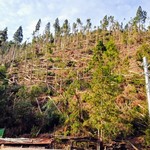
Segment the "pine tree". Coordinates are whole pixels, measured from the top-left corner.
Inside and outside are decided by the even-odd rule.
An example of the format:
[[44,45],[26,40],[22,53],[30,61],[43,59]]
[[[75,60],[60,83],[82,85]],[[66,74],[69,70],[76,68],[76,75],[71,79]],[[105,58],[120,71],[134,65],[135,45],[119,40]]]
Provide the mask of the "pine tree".
[[14,34],[13,37],[15,42],[19,44],[20,43],[22,42],[23,38],[23,30],[21,25]]

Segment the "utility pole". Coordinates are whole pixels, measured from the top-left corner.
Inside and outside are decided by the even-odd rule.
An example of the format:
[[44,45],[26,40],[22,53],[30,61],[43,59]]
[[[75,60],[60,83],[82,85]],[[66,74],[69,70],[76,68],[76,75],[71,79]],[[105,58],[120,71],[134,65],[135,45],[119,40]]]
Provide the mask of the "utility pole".
[[150,88],[149,75],[148,68],[147,61],[146,57],[143,57],[143,59],[144,71],[145,77],[146,89],[148,102],[148,106],[149,116],[150,118]]

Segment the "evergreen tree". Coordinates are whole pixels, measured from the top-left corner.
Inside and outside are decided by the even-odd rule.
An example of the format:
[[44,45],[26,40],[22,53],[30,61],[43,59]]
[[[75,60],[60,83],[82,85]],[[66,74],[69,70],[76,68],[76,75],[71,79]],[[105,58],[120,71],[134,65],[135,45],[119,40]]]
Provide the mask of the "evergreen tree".
[[8,38],[7,32],[7,30],[8,32],[7,27],[2,31],[0,31],[0,44],[1,50],[0,48],[0,53],[2,56],[3,59],[3,55],[6,51],[8,49],[7,42],[6,42]]
[[8,33],[8,28],[6,27],[3,32],[4,32],[4,39],[5,43],[8,38],[8,34],[7,31]]
[[46,25],[45,29],[45,33],[48,34],[50,34],[50,23],[49,21]]
[[143,24],[144,24],[146,20],[147,16],[147,12],[141,9],[143,8],[140,6],[139,6],[136,13],[136,17],[133,19],[136,24],[139,24],[139,30],[142,23]]
[[55,36],[59,36],[60,34],[60,27],[59,20],[60,19],[56,18],[55,23],[53,25],[55,32]]
[[113,42],[112,41],[108,42],[106,46],[104,45],[102,41],[101,40],[95,48],[94,51],[91,73],[92,72],[91,91],[87,94],[86,98],[88,103],[89,103],[89,119],[84,122],[84,123],[87,127],[89,125],[92,132],[92,129],[101,131],[101,136],[104,140],[108,138],[111,138],[117,136],[121,130],[118,127],[120,120],[118,117],[118,113],[119,111],[117,107],[116,106],[115,99],[119,92],[120,91],[119,84],[122,80],[121,76],[117,75],[116,68],[119,61],[119,57],[118,54],[119,54]]
[[143,10],[142,9],[140,5],[136,13],[136,15],[137,22],[145,23],[147,16],[147,12]]
[[78,28],[80,32],[82,29],[82,24],[84,23],[82,23],[80,18],[77,18],[76,22],[77,21]]
[[36,36],[38,36],[41,25],[41,19],[39,19],[35,27],[35,31],[34,29],[33,34],[34,38]]
[[77,24],[74,22],[72,26],[72,30],[75,35],[77,32]]
[[41,23],[41,19],[39,19],[37,23],[35,28],[35,32],[38,32],[40,29]]
[[8,31],[7,27],[2,31],[0,31],[0,42],[2,43],[6,42],[6,41],[8,38],[7,31]]
[[21,43],[23,39],[23,30],[21,25],[14,34],[13,37],[15,42],[17,43]]
[[87,19],[86,22],[86,30],[89,31],[90,30],[92,25],[91,20],[92,19]]
[[115,23],[114,18],[114,16],[109,16],[108,19],[110,27],[110,30],[113,30],[114,29],[113,25],[114,27],[114,21]]
[[62,33],[64,33],[64,35],[68,35],[70,31],[70,26],[68,20],[66,19],[63,24],[62,29]]
[[103,30],[107,30],[107,28],[109,24],[108,18],[107,15],[105,15],[102,21],[100,21],[102,29]]

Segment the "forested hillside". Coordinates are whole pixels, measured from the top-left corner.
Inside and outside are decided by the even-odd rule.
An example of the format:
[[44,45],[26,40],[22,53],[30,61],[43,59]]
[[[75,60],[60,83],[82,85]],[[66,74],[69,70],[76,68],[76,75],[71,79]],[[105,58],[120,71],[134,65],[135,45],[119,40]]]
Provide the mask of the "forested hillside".
[[23,42],[23,30],[21,25],[15,33],[13,41],[8,41],[7,28],[0,31],[0,122],[0,128],[6,128],[6,137],[15,137],[27,134],[33,137],[46,133],[60,135],[83,136],[99,136],[105,141],[116,139],[126,139],[130,137],[140,137],[140,140],[143,145],[150,145],[150,129],[148,121],[147,98],[146,99],[145,83],[143,71],[142,60],[143,56],[146,56],[150,62],[150,28],[144,24],[147,18],[147,13],[139,7],[135,16],[125,25],[116,21],[113,16],[105,16],[100,22],[100,26],[92,27],[91,19],[88,19],[85,25],[78,17],[72,26],[66,18],[61,27],[58,17],[55,21],[54,25],[50,25],[54,28],[55,33],[52,33],[48,22],[42,35],[39,32],[42,19],[38,21],[33,32],[32,42],[28,41]]

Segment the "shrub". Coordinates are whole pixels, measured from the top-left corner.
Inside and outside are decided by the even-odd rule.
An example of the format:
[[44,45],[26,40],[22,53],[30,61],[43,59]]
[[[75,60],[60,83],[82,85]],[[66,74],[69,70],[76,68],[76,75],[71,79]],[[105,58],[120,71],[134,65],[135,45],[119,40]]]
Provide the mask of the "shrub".
[[42,84],[40,85],[35,85],[31,87],[30,96],[33,97],[38,97],[40,94],[48,92],[46,91],[48,90],[46,85]]
[[145,142],[146,146],[150,146],[150,128],[146,130],[145,133]]
[[150,58],[150,45],[146,44],[142,44],[139,48],[136,54],[136,60],[139,61],[143,61],[143,57],[146,56],[144,57]]

